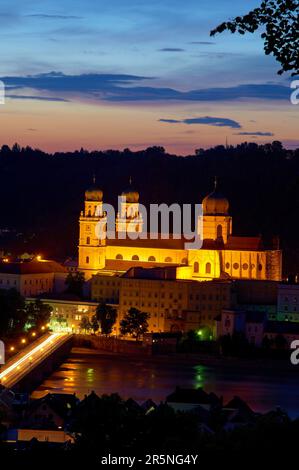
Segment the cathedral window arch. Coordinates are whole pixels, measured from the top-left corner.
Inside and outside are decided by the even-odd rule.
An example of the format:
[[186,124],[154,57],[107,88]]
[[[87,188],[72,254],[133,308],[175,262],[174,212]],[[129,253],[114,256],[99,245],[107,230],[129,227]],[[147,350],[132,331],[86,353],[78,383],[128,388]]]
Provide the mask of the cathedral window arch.
[[200,263],[196,262],[194,264],[194,273],[199,273],[199,264]]
[[171,263],[172,262],[172,258],[170,257],[166,257],[165,260],[166,263]]
[[156,260],[156,258],[154,256],[150,256],[148,259],[148,261],[155,262]]
[[89,245],[90,243],[90,237],[88,236],[86,240],[86,244]]
[[206,274],[211,274],[211,263],[209,262],[207,263],[206,264],[206,270],[205,268]]
[[123,258],[122,254],[117,254],[116,257],[117,260],[123,260]]
[[86,256],[86,264],[89,264],[89,256]]
[[220,224],[218,225],[217,226],[217,238],[222,238],[223,236],[223,228],[221,224]]
[[138,261],[139,260],[139,256],[137,255],[133,255],[132,258],[133,261]]

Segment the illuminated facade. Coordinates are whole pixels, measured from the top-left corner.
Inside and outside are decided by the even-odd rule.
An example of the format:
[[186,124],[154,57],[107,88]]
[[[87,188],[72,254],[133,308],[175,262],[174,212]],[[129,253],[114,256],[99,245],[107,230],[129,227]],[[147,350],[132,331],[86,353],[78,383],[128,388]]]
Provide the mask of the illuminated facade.
[[202,334],[208,339],[215,336],[215,316],[221,314],[222,309],[230,307],[233,303],[231,281],[220,280],[201,282],[189,280],[181,280],[176,278],[176,268],[167,267],[150,269],[138,268],[131,268],[124,274],[120,276],[104,275],[100,274],[93,276],[91,283],[91,296],[94,302],[113,304],[118,312],[117,322],[114,329],[114,333],[119,333],[120,322],[131,307],[150,314],[149,322],[149,332],[202,330]]
[[[232,235],[232,218],[229,214],[229,202],[218,190],[215,183],[214,191],[202,200],[203,210],[203,245],[201,249],[185,249],[185,239],[149,239],[137,238],[133,240],[129,238],[101,239],[96,235],[96,227],[102,226],[102,230],[106,230],[106,215],[103,209],[103,193],[98,187],[93,187],[85,192],[85,206],[80,216],[79,261],[79,270],[85,273],[86,279],[90,279],[95,274],[108,272],[125,272],[132,267],[152,267],[177,266],[177,279],[204,281],[215,279],[229,279],[280,280],[282,259],[281,252],[278,246],[264,247],[261,237],[237,237]],[[116,233],[123,232],[141,232],[143,224],[142,216],[139,212],[139,194],[132,187],[122,193],[121,209],[116,218]]]

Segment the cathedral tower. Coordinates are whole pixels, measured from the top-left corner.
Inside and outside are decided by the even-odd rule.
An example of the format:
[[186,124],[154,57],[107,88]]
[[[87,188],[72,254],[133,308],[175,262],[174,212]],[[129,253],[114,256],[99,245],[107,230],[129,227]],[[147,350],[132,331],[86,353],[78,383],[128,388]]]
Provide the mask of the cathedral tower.
[[229,202],[219,191],[217,185],[217,180],[215,177],[214,191],[204,198],[202,203],[203,207],[203,239],[206,240],[208,239],[221,242],[226,244],[228,238],[232,232],[232,218],[230,217],[228,212],[229,208]]
[[90,278],[92,274],[96,274],[98,270],[105,267],[105,258],[106,246],[105,233],[107,226],[107,220],[106,215],[103,211],[103,193],[101,189],[96,186],[94,181],[94,185],[85,191],[85,199],[84,210],[81,212],[79,222],[80,229],[79,242],[79,255],[78,270],[84,272],[86,279]]
[[121,201],[120,206],[120,211],[117,215],[116,222],[116,232],[124,232],[128,233],[133,232],[142,232],[143,226],[143,222],[142,215],[139,211],[139,192],[132,187],[132,183],[130,178],[130,184],[129,188],[123,191],[120,197]]

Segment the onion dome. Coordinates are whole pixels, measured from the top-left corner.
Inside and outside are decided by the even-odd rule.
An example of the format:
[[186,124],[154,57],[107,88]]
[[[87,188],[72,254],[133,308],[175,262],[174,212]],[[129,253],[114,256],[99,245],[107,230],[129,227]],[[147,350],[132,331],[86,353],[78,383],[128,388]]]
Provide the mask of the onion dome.
[[214,191],[205,197],[202,202],[203,208],[203,215],[228,215],[229,207],[229,201],[222,193],[218,191],[217,184],[217,179],[215,179],[215,184]]
[[132,181],[130,177],[130,183],[129,187],[122,192],[121,196],[126,198],[126,202],[129,203],[138,203],[139,201],[139,193],[132,185]]
[[93,185],[86,190],[85,193],[85,200],[88,201],[102,202],[103,198],[103,192],[96,184],[95,179],[95,175],[93,178]]

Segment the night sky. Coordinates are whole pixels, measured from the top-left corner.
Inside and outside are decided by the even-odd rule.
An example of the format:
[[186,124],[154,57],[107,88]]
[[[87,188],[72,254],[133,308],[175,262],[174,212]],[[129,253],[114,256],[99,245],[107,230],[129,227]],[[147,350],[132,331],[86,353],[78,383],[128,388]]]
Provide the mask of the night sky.
[[2,0],[0,8],[1,22],[0,42],[1,68],[0,75],[6,86],[6,104],[0,106],[0,143],[29,145],[47,150],[73,150],[82,146],[89,149],[126,148],[135,150],[152,145],[164,145],[168,151],[183,154],[192,153],[197,147],[207,147],[227,142],[234,144],[245,140],[259,142],[279,140],[292,149],[298,146],[298,107],[290,103],[290,75],[277,76],[280,65],[271,57],[264,56],[263,43],[259,34],[242,36],[226,33],[210,38],[209,31],[223,21],[246,12],[260,4],[258,0],[235,1],[229,0],[108,0],[63,0],[39,1]]

